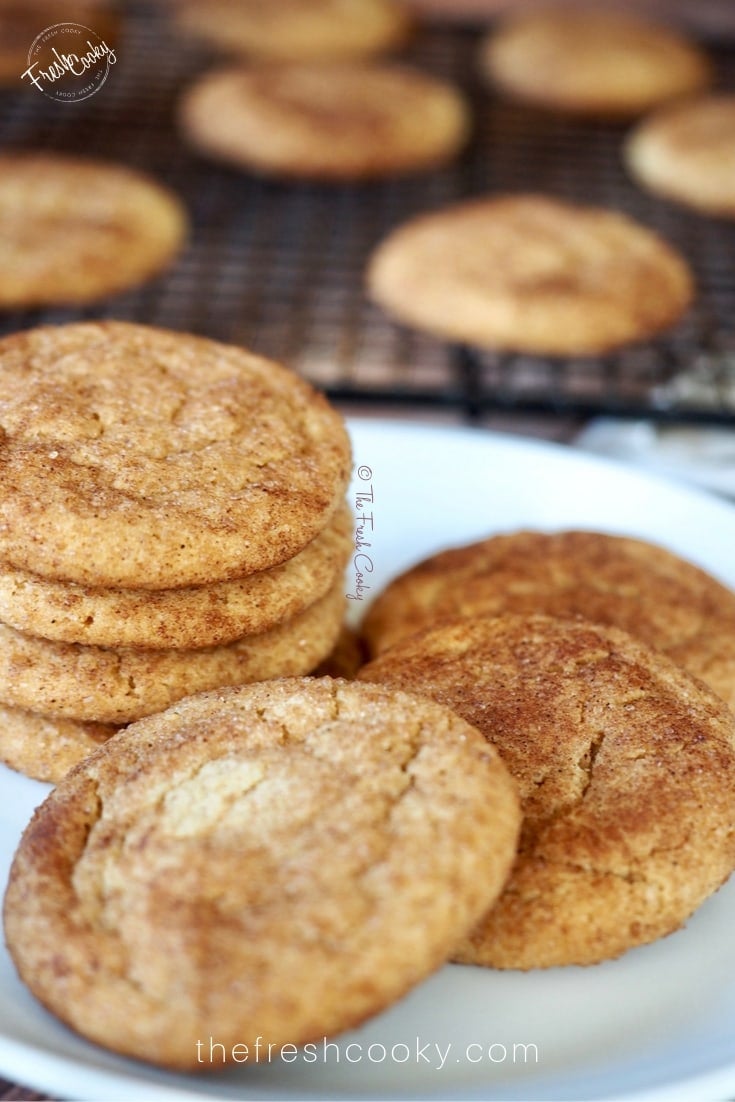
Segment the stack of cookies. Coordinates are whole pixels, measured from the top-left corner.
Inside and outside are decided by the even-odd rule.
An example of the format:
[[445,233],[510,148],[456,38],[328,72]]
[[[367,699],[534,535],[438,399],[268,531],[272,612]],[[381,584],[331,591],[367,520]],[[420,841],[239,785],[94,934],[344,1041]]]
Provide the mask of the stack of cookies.
[[342,576],[350,548],[351,518],[343,499],[350,471],[350,445],[341,416],[307,384],[278,365],[232,347],[185,335],[115,321],[32,330],[0,341],[0,499],[0,707],[0,756],[10,765],[39,779],[53,781],[124,724],[159,710],[197,690],[310,672],[329,654],[339,633],[344,611]]

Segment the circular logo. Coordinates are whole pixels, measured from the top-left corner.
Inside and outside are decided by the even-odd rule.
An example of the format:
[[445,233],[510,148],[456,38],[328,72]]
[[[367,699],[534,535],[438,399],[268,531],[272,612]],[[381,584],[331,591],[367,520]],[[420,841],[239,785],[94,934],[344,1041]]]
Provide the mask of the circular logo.
[[35,38],[28,52],[28,67],[22,75],[24,81],[31,84],[49,98],[61,102],[74,102],[86,99],[98,91],[108,77],[110,67],[116,62],[115,53],[95,31],[81,24],[70,22],[63,22],[48,27]]

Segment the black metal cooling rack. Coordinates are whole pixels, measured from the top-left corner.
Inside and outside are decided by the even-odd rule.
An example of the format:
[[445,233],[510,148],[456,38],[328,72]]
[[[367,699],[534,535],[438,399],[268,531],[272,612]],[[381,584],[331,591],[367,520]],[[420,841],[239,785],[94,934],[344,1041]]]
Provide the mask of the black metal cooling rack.
[[[598,413],[720,423],[735,421],[735,226],[691,214],[641,193],[627,178],[619,158],[623,129],[548,117],[497,100],[479,83],[475,66],[477,30],[434,26],[418,34],[407,59],[464,87],[475,111],[475,137],[462,159],[444,169],[408,179],[339,187],[266,181],[203,161],[183,146],[174,123],[178,92],[217,60],[207,49],[174,35],[160,5],[129,4],[114,69],[98,93],[79,103],[58,103],[29,88],[0,92],[0,147],[44,148],[122,160],[148,170],[181,194],[191,210],[194,228],[189,246],[174,268],[148,286],[84,310],[24,311],[0,317],[1,333],[43,323],[109,316],[171,327],[241,344],[286,362],[338,400],[450,407],[471,416],[494,410],[585,415]],[[660,231],[687,255],[699,280],[699,299],[685,320],[667,337],[600,359],[573,360],[487,354],[437,341],[393,323],[364,297],[362,277],[366,256],[389,229],[413,213],[490,190],[542,190],[557,196],[616,207]],[[722,86],[735,88],[735,49],[713,48]]]

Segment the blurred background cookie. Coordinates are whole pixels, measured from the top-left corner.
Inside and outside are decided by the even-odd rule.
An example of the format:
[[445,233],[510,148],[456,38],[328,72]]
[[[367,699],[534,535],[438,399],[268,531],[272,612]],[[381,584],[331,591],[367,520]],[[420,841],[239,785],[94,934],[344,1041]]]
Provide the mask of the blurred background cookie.
[[183,246],[188,227],[187,213],[177,196],[142,173],[122,165],[54,153],[17,152],[0,154],[0,308],[86,303],[100,299],[142,284],[172,262]]
[[569,203],[543,195],[515,194],[469,200],[414,218],[394,229],[372,254],[366,271],[369,296],[398,320],[438,336],[496,349],[562,356],[600,353],[650,336],[676,323],[693,297],[693,280],[687,261],[658,235],[619,212]]
[[706,54],[689,40],[666,26],[650,23],[632,14],[601,7],[564,5],[545,6],[507,16],[485,42],[481,50],[481,69],[488,79],[507,95],[542,108],[602,118],[633,118],[664,102],[705,88],[711,82],[711,69]]
[[312,61],[362,57],[387,51],[401,45],[412,31],[413,19],[399,0],[207,0],[206,4],[194,0],[176,0],[173,6],[176,26],[182,31],[200,38],[223,51],[274,61]]
[[625,145],[625,160],[629,170],[636,181],[651,192],[687,205],[706,214],[730,218],[735,217],[735,95],[720,95],[699,98],[665,108],[642,121],[628,138]]
[[469,116],[463,97],[452,85],[416,70],[394,65],[364,63],[255,66],[251,68],[219,71],[205,75],[185,93],[180,108],[180,123],[185,140],[203,154],[264,175],[331,180],[365,179],[419,171],[446,162],[458,152],[468,136]]

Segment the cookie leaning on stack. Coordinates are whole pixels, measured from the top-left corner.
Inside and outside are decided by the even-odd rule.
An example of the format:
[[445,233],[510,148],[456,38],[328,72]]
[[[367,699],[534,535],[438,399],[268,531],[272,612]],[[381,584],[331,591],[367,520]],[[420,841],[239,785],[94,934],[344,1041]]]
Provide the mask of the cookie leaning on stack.
[[201,1037],[215,1036],[235,1061],[246,1043],[265,1060],[274,1047],[315,1041],[356,1025],[392,1002],[436,968],[499,893],[513,860],[520,821],[517,792],[497,753],[465,721],[435,703],[363,684],[300,677],[200,694],[127,728],[66,776],[33,817],[16,856],[4,908],[6,939],[20,975],[43,1004],[79,1033],[118,1052],[183,1070],[214,1071],[214,1062],[201,1059]]
[[[195,690],[311,671],[332,649],[342,621],[341,575],[349,552],[350,527],[343,500],[350,469],[350,444],[340,415],[310,386],[280,366],[239,349],[192,336],[115,322],[36,329],[0,341],[0,556],[3,560],[2,611],[7,648],[0,676],[0,703],[14,709],[12,732],[0,747],[4,760],[42,779],[57,780],[69,763],[69,754],[59,755],[57,769],[48,753],[50,723],[75,738],[82,758],[103,724],[124,724]],[[34,768],[33,732],[43,728],[45,749]]]
[[668,659],[619,629],[579,620],[507,615],[458,619],[405,638],[359,672],[358,678],[426,696],[451,709],[487,736],[520,786],[524,819],[518,856],[500,900],[454,952],[457,960],[496,967],[524,969],[600,962],[675,931],[735,868],[735,725],[731,711],[715,694]]

